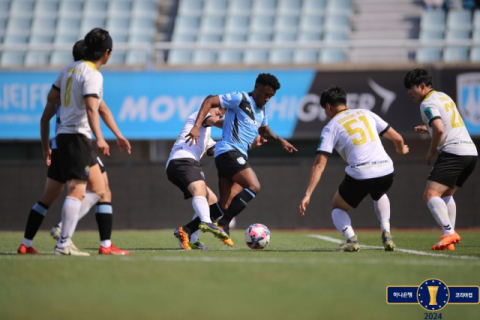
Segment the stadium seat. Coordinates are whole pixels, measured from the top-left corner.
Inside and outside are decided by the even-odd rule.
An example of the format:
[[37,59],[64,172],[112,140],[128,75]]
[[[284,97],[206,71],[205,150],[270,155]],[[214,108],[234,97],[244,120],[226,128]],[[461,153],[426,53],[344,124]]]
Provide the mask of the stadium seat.
[[[34,17],[38,18],[39,17],[50,17],[54,18],[58,15],[57,14],[59,7],[59,1],[57,0],[38,0],[35,5],[34,10]],[[26,59],[27,60],[28,58],[28,53]]]
[[0,62],[0,66],[5,67],[15,67],[22,66],[24,62],[25,52],[21,51],[3,51],[1,54]]
[[244,54],[242,50],[237,50],[231,49],[233,50],[224,50],[220,51],[218,58],[219,65],[220,64],[239,64],[243,62],[243,56]]
[[330,14],[338,13],[343,14],[348,14],[352,12],[352,5],[350,0],[327,0],[326,9],[326,11],[327,17],[329,13]]
[[228,1],[226,0],[204,0],[203,14],[210,15],[220,15],[224,16],[227,13],[228,9]]
[[5,18],[7,18],[9,13],[10,7],[10,2],[7,0],[0,0],[0,19]]
[[421,63],[432,62],[440,61],[442,57],[442,52],[441,48],[433,47],[422,47],[417,50],[416,55],[416,61]]
[[470,31],[466,30],[447,30],[445,35],[445,39],[448,40],[465,40],[470,39]]
[[202,43],[211,42],[219,42],[222,40],[222,36],[218,34],[200,34],[198,37],[197,41]]
[[132,4],[130,1],[116,0],[110,0],[108,4],[107,15],[108,17],[115,18],[128,18],[130,17],[130,13],[132,9]]
[[325,48],[327,49],[322,49],[320,52],[320,62],[325,64],[332,63],[341,63],[346,61],[347,57],[345,52],[343,49]]
[[175,20],[174,28],[174,32],[177,33],[188,33],[195,34],[197,33],[200,26],[200,20],[198,17],[184,16],[177,16]]
[[298,34],[298,41],[301,42],[310,42],[321,41],[322,37],[320,32],[303,32]]
[[147,54],[145,51],[137,50],[128,50],[126,54],[125,61],[125,65],[130,66],[136,66],[141,65],[146,63],[147,59]]
[[[131,12],[132,17],[143,17],[156,18],[158,14],[158,9],[157,5],[155,1],[145,0],[135,0],[137,1],[133,1],[132,10],[132,14]],[[127,51],[127,56],[126,60],[128,61],[128,57],[129,53]]]
[[[118,31],[114,29],[110,29],[113,30],[110,32],[109,30],[109,34],[111,35],[114,45],[118,43],[126,43],[129,37],[128,32],[121,30]],[[108,31],[108,28],[107,29]]]
[[58,16],[62,19],[70,17],[71,18],[79,18],[82,16],[83,8],[83,1],[79,0],[61,0],[59,7]]
[[302,32],[321,32],[323,31],[324,21],[323,16],[319,15],[301,15],[299,29]]
[[450,30],[464,30],[468,31],[472,30],[472,15],[471,10],[450,10],[447,15],[447,29]]
[[297,35],[296,33],[288,32],[278,32],[274,34],[273,41],[276,42],[282,43],[285,42],[295,42],[297,39]]
[[480,62],[480,46],[475,46],[471,48],[470,53],[470,61],[473,62]]
[[81,21],[81,25],[79,35],[81,37],[83,37],[94,28],[105,28],[105,19],[103,18],[83,18]]
[[31,22],[31,18],[25,18],[9,17],[6,28],[6,34],[21,34],[28,35],[30,31]]
[[128,43],[135,44],[147,43],[151,43],[153,42],[153,38],[152,35],[148,34],[141,33],[137,34],[134,34],[129,36],[128,39]]
[[292,49],[272,49],[270,52],[269,58],[269,62],[273,64],[284,64],[291,63],[293,62],[294,50]]
[[30,67],[39,66],[43,66],[48,64],[49,53],[44,51],[40,52],[36,51],[28,51],[26,54],[25,59],[25,63],[24,61],[25,66]]
[[55,32],[55,28],[56,24],[55,18],[49,17],[35,17],[33,20],[32,24],[31,33],[34,34],[40,34],[53,36]]
[[7,19],[5,18],[0,17],[0,37],[3,37],[4,33],[5,35],[6,29]]
[[437,30],[435,31],[443,30],[445,29],[446,19],[446,15],[444,11],[425,11],[422,16],[420,26],[421,30]]
[[98,17],[103,19],[106,17],[107,13],[107,1],[97,0],[87,0],[84,2],[83,13],[84,17]]
[[192,15],[197,16],[201,15],[203,8],[203,1],[199,0],[180,0],[179,4],[178,13],[180,15]]
[[230,0],[229,13],[231,15],[249,15],[252,9],[252,0]]
[[280,15],[275,19],[275,23],[274,27],[276,31],[296,32],[298,28],[299,23],[299,19],[297,16],[291,15]]
[[244,57],[244,63],[247,64],[260,64],[267,63],[268,61],[268,57],[269,51],[266,49],[249,49],[251,50],[246,50]]
[[274,16],[272,15],[254,15],[251,20],[250,28],[251,32],[261,32],[266,33],[271,32],[273,31],[274,23]]
[[128,32],[130,24],[130,22],[128,18],[115,16],[117,17],[111,17],[107,18],[106,24],[106,28],[109,32],[114,31],[112,30],[119,31]]
[[147,34],[151,36],[153,36],[156,32],[156,27],[154,19],[147,17],[141,18],[135,17],[131,19],[129,32],[131,33],[129,34]]
[[80,28],[80,23],[81,23],[80,19],[75,18],[71,17],[65,17],[67,18],[60,17],[57,22],[56,31],[56,35],[77,35]]
[[252,9],[254,14],[259,15],[264,15],[275,14],[276,8],[276,1],[274,0],[264,0],[260,1],[254,1],[253,3],[253,7]]
[[246,42],[247,40],[247,35],[245,34],[238,34],[234,33],[232,34],[225,34],[223,37],[223,42]]
[[320,14],[320,15],[325,13],[326,5],[326,0],[303,0],[302,13],[302,15],[316,15]]
[[225,20],[223,16],[204,16],[201,18],[200,29],[200,33],[208,33],[212,34],[213,33],[222,34],[223,32],[224,27],[225,23]]
[[348,36],[346,32],[336,32],[332,31],[330,32],[326,32],[324,35],[324,39],[327,43],[328,42],[344,41],[348,40]]
[[29,40],[29,44],[51,44],[53,41],[53,36],[51,35],[44,35],[38,34],[34,34],[30,36]]
[[28,36],[24,34],[12,34],[6,33],[3,43],[6,44],[27,44],[28,38]]
[[71,52],[69,51],[53,51],[51,55],[50,61],[50,65],[55,66],[65,66],[72,63],[73,61],[73,57]]
[[480,29],[475,29],[472,34],[472,39],[474,40],[478,40],[476,41],[480,40]]
[[231,15],[227,17],[225,27],[225,33],[239,33],[244,34],[248,33],[250,20],[248,16],[245,16]]
[[193,51],[191,50],[170,50],[170,51],[168,55],[168,64],[172,65],[189,64],[191,63],[193,56]]
[[302,7],[302,1],[300,0],[278,0],[278,4],[277,9],[278,7],[278,13],[281,15],[296,15],[300,14]]
[[172,40],[170,40],[174,43],[186,43],[195,42],[196,40],[196,35],[190,34],[182,34],[174,33],[172,36]]
[[325,19],[324,26],[325,30],[328,31],[332,31],[336,32],[339,31],[348,32],[350,29],[350,24],[349,17],[345,15],[339,14],[328,14]]
[[459,47],[447,46],[444,50],[443,57],[443,61],[448,62],[463,62],[468,61],[468,47]]
[[248,41],[251,42],[268,42],[272,41],[272,37],[271,33],[250,33],[248,36]]
[[125,60],[126,52],[123,50],[113,50],[110,58],[107,65],[110,66],[121,65],[125,64]]
[[15,0],[17,1],[12,1],[10,2],[10,6],[9,17],[18,17],[31,18],[33,14],[34,10],[34,1],[32,0]]
[[473,18],[473,29],[480,29],[480,9],[478,9],[474,11]]
[[85,37],[79,37],[76,33],[75,35],[69,34],[70,35],[64,34],[57,34],[54,38],[54,44],[73,44],[80,39],[82,39]]
[[318,63],[319,59],[319,50],[313,49],[296,49],[294,53],[293,62],[297,64],[316,63]]
[[193,64],[202,64],[200,65],[207,64],[213,64],[217,62],[218,54],[216,51],[212,50],[195,50],[193,56]]
[[444,34],[443,30],[421,30],[419,36],[419,40],[424,41],[439,40],[443,40],[444,38]]

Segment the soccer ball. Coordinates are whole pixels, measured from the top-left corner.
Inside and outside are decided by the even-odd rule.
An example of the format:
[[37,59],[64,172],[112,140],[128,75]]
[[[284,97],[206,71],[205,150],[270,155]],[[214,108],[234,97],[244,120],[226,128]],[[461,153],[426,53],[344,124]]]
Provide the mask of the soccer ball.
[[269,244],[270,240],[270,232],[268,228],[262,224],[253,224],[246,229],[245,236],[246,245],[252,249],[263,249]]

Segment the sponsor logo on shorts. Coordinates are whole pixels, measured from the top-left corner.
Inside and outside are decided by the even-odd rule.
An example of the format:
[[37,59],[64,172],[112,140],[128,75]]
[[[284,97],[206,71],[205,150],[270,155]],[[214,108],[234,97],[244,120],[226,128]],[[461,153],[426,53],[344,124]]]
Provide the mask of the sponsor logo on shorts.
[[86,166],[84,170],[86,176],[89,176],[90,170],[90,166]]
[[431,120],[433,117],[433,113],[431,109],[432,108],[426,108],[424,111],[425,114],[428,120]]
[[203,178],[205,179],[205,176],[203,171],[200,172],[200,173]]
[[237,161],[240,165],[244,165],[246,162],[246,161],[243,157],[239,157],[238,159],[237,157]]

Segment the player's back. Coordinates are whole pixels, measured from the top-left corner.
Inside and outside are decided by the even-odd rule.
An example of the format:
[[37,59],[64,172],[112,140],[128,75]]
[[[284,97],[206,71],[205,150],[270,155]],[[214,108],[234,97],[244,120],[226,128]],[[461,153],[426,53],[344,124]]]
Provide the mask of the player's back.
[[446,93],[435,91],[431,91],[424,100],[420,106],[421,110],[422,118],[430,134],[432,135],[432,129],[430,126],[431,121],[441,117],[444,127],[443,135],[438,147],[438,150],[458,155],[477,155],[477,150],[468,132],[461,116],[453,100]]
[[353,177],[359,179],[365,179],[377,177],[393,172],[393,164],[387,153],[386,153],[379,136],[388,130],[389,125],[375,114],[367,110],[359,109],[347,109],[337,114],[329,123],[326,128],[331,131],[334,137],[332,142],[335,148],[342,157],[349,165],[346,169],[346,172]]

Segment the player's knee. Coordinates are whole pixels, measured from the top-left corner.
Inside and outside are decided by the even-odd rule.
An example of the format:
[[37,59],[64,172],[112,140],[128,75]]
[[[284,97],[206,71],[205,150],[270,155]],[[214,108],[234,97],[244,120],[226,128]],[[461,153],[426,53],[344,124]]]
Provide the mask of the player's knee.
[[253,193],[258,194],[260,190],[261,186],[259,182],[253,184],[247,188],[253,192]]
[[437,196],[436,192],[430,189],[426,189],[424,192],[423,197],[423,201],[426,205],[430,200],[430,199],[436,196]]
[[110,189],[108,188],[106,188],[104,192],[103,196],[99,197],[101,198],[100,201],[103,202],[111,202],[112,194]]
[[100,198],[102,199],[105,195],[106,194],[105,189],[103,189],[99,190],[91,191],[93,192]]

